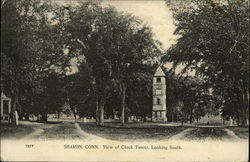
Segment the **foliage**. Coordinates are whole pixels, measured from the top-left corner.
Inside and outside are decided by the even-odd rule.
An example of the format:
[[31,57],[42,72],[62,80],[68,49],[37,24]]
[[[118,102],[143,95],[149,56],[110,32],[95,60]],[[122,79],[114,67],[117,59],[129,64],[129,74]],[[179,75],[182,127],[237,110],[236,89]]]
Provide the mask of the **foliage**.
[[[13,100],[13,111],[18,110],[21,115],[21,119],[24,114],[29,115],[30,112],[43,115],[43,119],[47,120],[47,113],[51,113],[58,109],[58,102],[62,99],[58,90],[59,88],[52,85],[62,77],[58,75],[67,69],[68,63],[70,58],[66,56],[62,48],[64,44],[61,42],[63,38],[57,36],[62,36],[61,31],[60,24],[52,25],[48,15],[53,13],[52,4],[48,1],[41,1],[34,0],[30,1],[6,1],[1,7],[2,11],[1,20],[1,30],[3,34],[1,37],[1,46],[3,47],[1,50],[1,68],[3,69],[1,72],[1,81],[3,90],[9,94]],[[44,108],[50,105],[51,109]]]
[[[90,77],[89,84],[91,92],[95,99],[96,110],[97,114],[96,118],[98,123],[102,125],[105,112],[104,111],[104,107],[110,105],[110,99],[115,98],[119,101],[121,101],[121,111],[122,121],[124,124],[126,102],[126,98],[130,98],[126,92],[127,89],[138,81],[150,83],[147,76],[147,69],[154,57],[160,54],[157,43],[152,37],[151,29],[143,25],[139,19],[131,15],[120,13],[113,8],[103,8],[97,3],[88,1],[75,8],[68,8],[68,21],[65,29],[68,34],[68,40],[71,40],[68,45],[70,53],[80,59],[78,64],[85,64],[87,72]],[[122,97],[119,98],[114,97],[112,96],[117,94]]]
[[175,65],[182,63],[185,63],[184,71],[191,69],[195,69],[197,75],[205,81],[204,89],[208,89],[211,88],[213,94],[220,102],[216,105],[217,109],[222,109],[222,115],[226,118],[232,117],[240,120],[242,125],[246,124],[249,100],[248,74],[249,70],[249,57],[248,53],[249,45],[249,16],[249,5],[247,1],[236,1],[230,0],[219,3],[215,3],[212,1],[192,1],[191,5],[186,5],[176,8],[172,7],[177,28],[175,34],[181,35],[176,44],[168,50],[165,60],[173,61]]

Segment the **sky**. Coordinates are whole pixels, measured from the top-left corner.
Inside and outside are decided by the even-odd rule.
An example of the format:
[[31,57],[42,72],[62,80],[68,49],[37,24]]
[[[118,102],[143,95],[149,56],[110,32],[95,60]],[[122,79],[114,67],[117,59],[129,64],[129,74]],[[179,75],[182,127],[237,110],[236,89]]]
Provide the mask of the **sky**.
[[155,39],[159,40],[162,44],[163,49],[166,50],[172,45],[170,44],[174,44],[177,37],[173,33],[176,27],[175,27],[172,16],[171,12],[164,1],[162,0],[139,0],[135,1],[129,0],[104,0],[103,3],[104,7],[109,5],[113,6],[119,11],[127,12],[139,17],[143,22],[151,27],[153,32],[155,35]]
[[[162,44],[162,49],[167,50],[171,45],[176,43],[177,36],[173,34],[176,28],[174,24],[174,19],[172,18],[172,14],[169,7],[166,4],[164,0],[103,0],[102,5],[105,6],[109,6],[109,5],[114,7],[119,11],[130,13],[138,17],[142,20],[144,24],[146,24],[150,27],[151,27],[154,34],[154,39],[155,39],[159,40]],[[181,65],[176,68],[175,72],[178,73],[183,69],[183,65]],[[172,67],[172,63],[167,63],[166,62],[165,67],[170,68]],[[69,0],[61,0],[65,2],[71,3],[70,2]],[[81,0],[79,1],[83,1],[85,0]]]
[[[139,17],[143,22],[144,23],[151,27],[154,34],[154,38],[158,40],[162,43],[162,47],[165,51],[166,50],[173,44],[175,44],[178,37],[177,35],[174,35],[174,30],[175,32],[176,27],[174,24],[174,20],[171,13],[170,8],[165,4],[167,3],[163,0],[104,0],[103,3],[104,7],[109,5],[114,7],[119,11],[130,13],[134,15]],[[181,65],[180,65],[175,68],[175,73],[179,74],[185,66]],[[172,63],[166,63],[164,66],[170,69],[172,67]],[[189,72],[184,75],[187,75],[194,76],[195,72],[193,71],[189,71]]]
[[[176,27],[175,27],[172,16],[171,12],[166,4],[164,0],[103,0],[102,3],[103,6],[109,6],[109,5],[114,7],[119,11],[130,13],[138,17],[142,20],[144,24],[146,24],[151,27],[154,34],[155,34],[154,38],[160,41],[164,50],[167,50],[170,46],[176,42],[177,37],[173,34]],[[87,0],[56,0],[58,3],[71,5],[75,3],[73,1],[78,2],[80,1],[83,2]]]

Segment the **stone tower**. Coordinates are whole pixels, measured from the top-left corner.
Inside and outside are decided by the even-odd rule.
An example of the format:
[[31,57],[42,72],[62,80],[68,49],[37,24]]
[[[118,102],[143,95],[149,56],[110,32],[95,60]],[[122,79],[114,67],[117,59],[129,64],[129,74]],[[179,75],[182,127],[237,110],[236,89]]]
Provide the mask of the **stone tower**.
[[153,101],[152,116],[152,120],[153,122],[164,121],[164,122],[167,121],[166,110],[166,84],[165,75],[161,67],[158,67],[154,75],[153,80]]

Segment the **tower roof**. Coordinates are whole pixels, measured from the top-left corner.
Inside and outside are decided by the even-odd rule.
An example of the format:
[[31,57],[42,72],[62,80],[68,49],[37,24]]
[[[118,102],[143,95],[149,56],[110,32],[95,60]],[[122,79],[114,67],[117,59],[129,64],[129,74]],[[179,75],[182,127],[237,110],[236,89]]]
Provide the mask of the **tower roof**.
[[155,76],[165,76],[165,74],[160,66],[159,66],[156,71],[154,75]]

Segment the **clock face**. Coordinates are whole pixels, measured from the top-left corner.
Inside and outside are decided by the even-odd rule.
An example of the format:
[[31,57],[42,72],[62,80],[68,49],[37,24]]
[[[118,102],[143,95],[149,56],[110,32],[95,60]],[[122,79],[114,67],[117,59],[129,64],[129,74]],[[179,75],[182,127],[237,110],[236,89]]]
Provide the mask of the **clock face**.
[[162,93],[163,92],[159,89],[156,89],[156,95],[161,95]]

